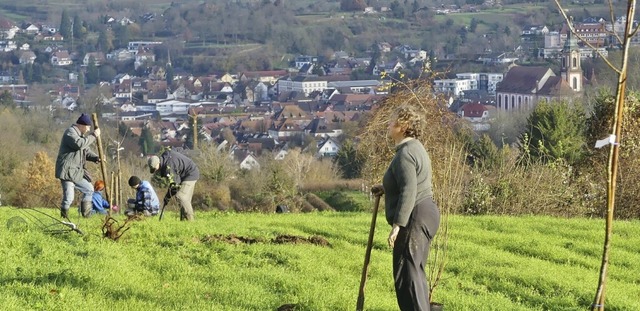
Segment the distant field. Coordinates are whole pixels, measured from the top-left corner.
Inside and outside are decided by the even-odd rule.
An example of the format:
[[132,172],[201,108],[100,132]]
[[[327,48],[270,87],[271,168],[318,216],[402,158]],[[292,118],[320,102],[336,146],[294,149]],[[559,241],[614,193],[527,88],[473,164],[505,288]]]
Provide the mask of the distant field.
[[[119,241],[115,242],[100,237],[102,218],[78,219],[74,211],[73,219],[89,234],[82,236],[72,233],[53,236],[42,232],[37,219],[44,225],[52,222],[41,216],[29,217],[28,212],[2,207],[0,215],[0,247],[3,263],[0,267],[0,300],[5,310],[274,310],[285,304],[296,304],[299,310],[354,310],[371,216],[366,212],[352,213],[273,214],[197,213],[194,223],[179,222],[177,214],[169,211],[161,223],[155,218],[135,222]],[[446,310],[586,310],[590,304],[597,282],[603,235],[603,220],[561,219],[545,217],[454,216],[450,221],[449,260],[441,285],[436,291],[434,299],[445,304]],[[607,293],[607,310],[640,310],[640,221],[615,222]],[[379,311],[396,309],[391,274],[391,252],[385,243],[389,228],[381,214],[378,221],[366,291],[365,309]],[[22,217],[27,223],[16,222],[16,216]],[[42,210],[56,216],[55,210]]]

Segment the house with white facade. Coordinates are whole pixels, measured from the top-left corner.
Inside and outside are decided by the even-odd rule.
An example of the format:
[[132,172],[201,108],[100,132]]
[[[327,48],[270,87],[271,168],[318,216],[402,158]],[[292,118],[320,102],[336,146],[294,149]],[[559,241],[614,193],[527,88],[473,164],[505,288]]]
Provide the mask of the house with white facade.
[[336,81],[328,82],[327,85],[328,88],[341,89],[349,89],[353,93],[361,93],[365,94],[372,93],[372,90],[378,89],[382,84],[382,82],[375,80],[350,80],[346,81]]
[[475,89],[477,89],[477,81],[470,79],[441,79],[439,80],[434,80],[434,91],[442,93],[449,93],[454,95],[459,96],[463,95],[464,91]]
[[471,90],[480,90],[485,91],[491,94],[494,94],[496,89],[497,84],[503,80],[504,74],[500,73],[458,73],[456,75],[457,79],[464,80],[469,80],[476,81],[471,83]]
[[95,66],[100,66],[105,60],[106,59],[104,53],[100,52],[88,52],[90,53],[86,53],[83,59],[83,66],[88,66],[91,60],[92,58]]
[[475,131],[485,131],[490,129],[491,112],[496,110],[494,106],[488,105],[484,105],[480,103],[475,102],[465,104],[459,109],[457,114],[462,118],[470,122],[472,127]]
[[21,64],[32,64],[34,63],[36,58],[36,54],[32,51],[23,51],[20,53],[19,62]]
[[336,157],[341,147],[341,145],[338,141],[331,137],[327,137],[326,139],[322,140],[318,143],[318,150],[316,154],[317,157]]
[[[556,59],[562,57],[562,51],[564,47],[566,40],[566,32],[562,33],[558,31],[552,31],[545,35],[544,40],[544,48],[540,48],[538,52],[538,56],[547,59]],[[586,46],[578,47],[582,58],[589,58],[594,57],[599,54],[605,57],[608,56],[608,50],[604,46],[600,45],[595,45],[596,51],[590,47],[585,45]]]
[[128,44],[127,49],[132,52],[137,53],[141,50],[139,49],[145,50],[153,48],[155,46],[160,45],[164,42],[158,41],[130,41]]
[[261,166],[260,165],[256,157],[250,152],[246,150],[237,148],[234,146],[231,151],[230,154],[231,159],[235,161],[239,165],[240,169],[247,170],[251,170],[255,169],[259,170]]
[[155,104],[156,108],[160,115],[160,116],[164,116],[174,114],[178,114],[187,115],[190,107],[200,105],[196,102],[190,102],[179,100],[168,100],[166,101],[162,101]]
[[65,66],[70,65],[73,63],[68,52],[69,51],[64,50],[60,51],[54,52],[50,60],[51,64],[55,66]]
[[318,62],[318,57],[316,56],[302,55],[300,55],[295,57],[294,62],[295,64],[295,68],[299,70],[300,69],[304,66],[307,65],[314,64]]
[[294,76],[280,79],[277,83],[277,89],[279,94],[285,92],[292,92],[294,91],[305,94],[305,96],[309,96],[309,94],[315,91],[322,92],[327,88],[328,82],[326,78],[317,76]]

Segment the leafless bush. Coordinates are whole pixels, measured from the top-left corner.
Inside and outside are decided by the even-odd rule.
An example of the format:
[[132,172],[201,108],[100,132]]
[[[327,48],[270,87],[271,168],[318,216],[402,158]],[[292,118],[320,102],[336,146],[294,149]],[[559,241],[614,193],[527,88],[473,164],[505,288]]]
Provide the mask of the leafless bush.
[[38,152],[30,162],[24,162],[19,168],[15,170],[12,179],[17,188],[21,190],[16,193],[14,204],[19,207],[55,207],[57,202],[61,196],[61,190],[59,182],[55,182],[55,165],[45,152]]

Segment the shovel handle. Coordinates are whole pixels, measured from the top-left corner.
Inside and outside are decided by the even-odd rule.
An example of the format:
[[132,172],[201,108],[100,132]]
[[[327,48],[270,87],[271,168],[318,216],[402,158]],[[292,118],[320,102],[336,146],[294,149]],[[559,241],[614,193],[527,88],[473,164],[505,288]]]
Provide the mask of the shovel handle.
[[364,301],[365,297],[364,292],[367,279],[368,270],[370,259],[375,230],[376,221],[377,217],[380,199],[380,195],[376,195],[375,200],[370,228],[363,267],[362,272],[357,303],[356,310],[358,311],[362,311],[364,306]]

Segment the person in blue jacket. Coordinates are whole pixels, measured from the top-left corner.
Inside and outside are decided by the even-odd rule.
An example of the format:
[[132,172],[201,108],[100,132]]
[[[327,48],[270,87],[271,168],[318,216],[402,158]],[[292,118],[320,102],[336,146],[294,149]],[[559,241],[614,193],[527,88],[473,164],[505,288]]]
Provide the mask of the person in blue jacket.
[[128,182],[131,187],[136,190],[136,199],[128,199],[128,208],[125,212],[125,215],[130,216],[138,214],[142,214],[146,216],[154,216],[159,213],[160,205],[158,197],[152,186],[148,181],[144,181],[136,176],[131,176]]
[[104,199],[101,192],[105,189],[105,183],[101,180],[97,180],[94,185],[94,192],[92,196],[92,210],[91,215],[96,213],[106,215],[110,207],[110,205],[108,201]]

